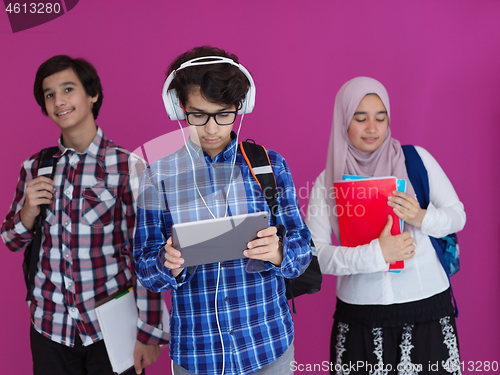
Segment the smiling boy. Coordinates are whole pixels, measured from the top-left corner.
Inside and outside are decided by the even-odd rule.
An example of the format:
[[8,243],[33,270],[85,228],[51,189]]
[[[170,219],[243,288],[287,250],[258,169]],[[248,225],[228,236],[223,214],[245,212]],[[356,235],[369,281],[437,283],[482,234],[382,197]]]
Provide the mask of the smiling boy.
[[113,375],[94,308],[97,302],[130,285],[134,286],[139,314],[137,337],[134,353],[134,368],[126,374],[139,373],[159,357],[160,345],[168,342],[167,334],[161,330],[161,296],[148,291],[135,281],[130,252],[135,221],[134,182],[128,166],[133,156],[106,138],[95,122],[102,104],[103,97],[100,79],[94,67],[84,59],[73,59],[63,54],[47,59],[38,69],[34,85],[34,95],[43,112],[62,130],[54,156],[56,160],[54,180],[44,176],[37,176],[41,153],[37,153],[23,163],[14,201],[2,227],[2,238],[11,251],[22,251],[33,240],[36,218],[42,212],[42,242],[39,256],[36,273],[30,294],[31,326],[30,335],[34,374],[69,375]]
[[167,109],[169,116],[186,120],[190,136],[184,147],[174,153],[151,164],[144,173],[138,200],[137,230],[134,242],[134,255],[137,275],[143,285],[155,292],[171,290],[171,328],[170,355],[173,361],[174,374],[289,374],[294,356],[293,347],[294,334],[292,317],[285,293],[285,279],[299,276],[311,261],[310,234],[300,214],[297,198],[290,171],[284,159],[276,152],[267,150],[280,195],[277,199],[278,208],[275,223],[270,215],[269,227],[257,232],[257,239],[249,242],[240,259],[185,268],[181,252],[172,247],[171,229],[174,224],[270,210],[266,200],[242,154],[233,127],[239,113],[249,113],[249,103],[253,103],[255,89],[235,56],[220,49],[209,47],[198,47],[178,57],[170,66],[164,90],[169,90],[164,96],[167,107],[171,96],[180,113]]

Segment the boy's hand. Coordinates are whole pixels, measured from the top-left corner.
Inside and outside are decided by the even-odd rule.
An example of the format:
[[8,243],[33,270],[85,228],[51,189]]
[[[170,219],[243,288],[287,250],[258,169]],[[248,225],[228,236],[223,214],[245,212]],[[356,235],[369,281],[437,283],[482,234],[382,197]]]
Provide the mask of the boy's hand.
[[150,365],[150,364],[155,363],[161,353],[161,347],[157,345],[148,345],[144,344],[137,340],[135,346],[133,355],[134,359],[134,366],[136,374],[140,374],[143,373],[143,369]]
[[252,241],[247,244],[247,248],[243,253],[246,257],[270,262],[279,268],[283,260],[283,244],[279,240],[276,227],[272,226],[260,231],[257,234],[257,239]]
[[182,272],[183,268],[180,267],[184,262],[184,258],[181,258],[181,253],[177,250],[172,247],[172,239],[173,238],[169,237],[165,246],[164,247],[166,251],[164,265],[171,270],[174,277],[176,277]]
[[40,205],[47,204],[51,204],[54,192],[54,181],[47,177],[41,176],[27,182],[25,193],[25,200],[24,205],[20,212],[21,221],[26,228],[30,231],[34,230],[35,219],[40,213]]

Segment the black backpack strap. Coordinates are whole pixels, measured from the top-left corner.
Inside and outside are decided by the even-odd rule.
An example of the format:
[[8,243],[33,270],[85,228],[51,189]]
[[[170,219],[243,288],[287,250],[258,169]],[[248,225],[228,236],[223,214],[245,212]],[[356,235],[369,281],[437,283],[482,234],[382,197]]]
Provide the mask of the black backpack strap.
[[[248,139],[245,141],[240,142],[241,151],[254,177],[257,181],[263,193],[270,210],[274,222],[276,223],[276,212],[278,208],[277,200],[277,187],[274,174],[271,166],[267,152],[263,146],[256,144],[254,140]],[[293,312],[296,313],[296,309],[294,300],[294,296],[291,290],[292,280],[285,278],[286,290],[287,299],[292,299],[292,304]]]
[[[25,250],[23,268],[27,290],[26,301],[30,300],[33,287],[34,287],[34,279],[36,274],[41,244],[42,232],[42,221],[45,215],[46,206],[42,205],[40,208],[40,213],[35,220],[35,234],[32,241]],[[53,156],[59,151],[59,147],[52,147],[41,150],[38,162],[37,172],[37,176],[46,175],[53,179],[55,174],[56,169],[57,159]]]
[[[248,139],[240,144],[241,151],[254,177],[257,181],[263,192],[271,212],[274,221],[276,224],[276,212],[278,208],[277,199],[277,186],[275,178],[266,149],[262,146],[255,144],[255,141]],[[313,256],[311,262],[304,273],[295,279],[291,279],[285,278],[286,292],[286,298],[292,300],[292,307],[293,313],[296,313],[295,300],[294,302],[295,295],[310,294],[316,293],[320,290],[321,286],[322,277],[317,257]],[[311,238],[311,247],[315,246]]]
[[250,168],[250,170],[257,181],[262,191],[270,209],[274,222],[275,220],[278,205],[276,201],[277,197],[277,187],[275,177],[270,162],[266,149],[263,146],[255,144],[255,141],[248,139],[245,141],[240,142],[241,151]]
[[41,150],[38,162],[37,171],[37,177],[44,175],[45,176],[49,176],[52,180],[55,174],[55,169],[58,159],[53,156],[59,151],[59,147],[55,146],[54,147],[46,148]]

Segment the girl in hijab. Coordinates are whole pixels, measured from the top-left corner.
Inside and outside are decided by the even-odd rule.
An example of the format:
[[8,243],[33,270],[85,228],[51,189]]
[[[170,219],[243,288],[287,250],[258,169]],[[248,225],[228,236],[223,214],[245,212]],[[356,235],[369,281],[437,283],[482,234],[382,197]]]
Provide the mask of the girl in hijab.
[[[340,88],[335,101],[334,115],[325,170],[317,177],[308,205],[307,222],[316,246],[317,254],[323,274],[337,275],[337,302],[331,339],[331,373],[410,374],[420,373],[445,374],[460,374],[460,361],[453,305],[451,301],[449,281],[428,236],[440,238],[462,229],[466,223],[464,208],[449,180],[435,159],[423,147],[415,147],[429,173],[430,203],[426,210],[420,208],[406,171],[405,159],[400,142],[391,137],[389,98],[384,86],[376,80],[360,76],[349,81]],[[336,246],[332,244],[332,232],[340,241],[333,182],[341,179],[344,174],[373,177],[394,176],[407,181],[406,193],[394,192],[388,201],[397,216],[404,221],[404,233],[391,236],[392,216],[388,217],[387,225],[377,239],[358,247]],[[404,269],[399,273],[388,272],[389,262],[404,260]]]

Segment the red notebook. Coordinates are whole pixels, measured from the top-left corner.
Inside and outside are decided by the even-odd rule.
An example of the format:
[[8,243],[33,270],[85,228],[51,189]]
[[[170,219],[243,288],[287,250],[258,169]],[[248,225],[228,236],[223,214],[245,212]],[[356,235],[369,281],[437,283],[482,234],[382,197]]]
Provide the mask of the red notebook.
[[[393,217],[393,222],[391,233],[393,235],[401,234],[400,220],[387,203],[388,198],[396,188],[398,180],[394,177],[383,177],[381,178],[375,178],[334,182],[334,188],[339,226],[340,234],[340,241],[342,246],[353,247],[368,244],[374,239],[379,238],[381,233],[387,222],[389,214]],[[399,261],[390,263],[390,270],[404,269],[404,261]]]

